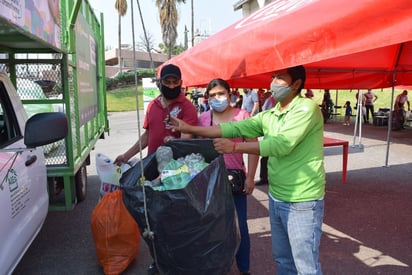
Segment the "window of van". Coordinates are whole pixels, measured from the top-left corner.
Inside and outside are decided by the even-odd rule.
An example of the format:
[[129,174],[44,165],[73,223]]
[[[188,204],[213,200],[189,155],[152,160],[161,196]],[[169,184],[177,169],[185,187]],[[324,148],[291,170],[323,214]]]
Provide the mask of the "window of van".
[[12,108],[12,104],[11,103],[4,84],[0,81],[0,148],[1,148],[9,144],[17,138],[22,136],[20,132],[14,112]]

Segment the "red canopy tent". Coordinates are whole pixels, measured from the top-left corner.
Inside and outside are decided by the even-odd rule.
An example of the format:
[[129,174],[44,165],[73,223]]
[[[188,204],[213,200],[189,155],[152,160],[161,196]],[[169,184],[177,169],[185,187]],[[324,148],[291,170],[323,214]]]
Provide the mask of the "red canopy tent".
[[392,87],[396,85],[412,85],[412,7],[411,0],[360,0],[352,2],[345,0],[298,0],[294,1],[276,0],[263,8],[235,23],[181,54],[167,61],[181,67],[185,87],[204,86],[212,79],[218,77],[225,79],[234,87],[268,88],[273,71],[296,65],[303,64],[307,70],[307,79],[306,88],[316,88],[347,89]]
[[[248,88],[268,88],[274,71],[297,65],[305,65],[307,72],[306,88],[355,89],[392,87],[392,99],[395,86],[412,84],[412,0],[359,0],[355,1],[339,0],[275,0],[265,7],[242,19],[190,49],[166,62],[178,65],[181,69],[185,87],[206,86],[211,79],[219,77],[228,81],[231,87]],[[389,122],[388,130],[386,164],[387,166],[390,140],[391,122]]]

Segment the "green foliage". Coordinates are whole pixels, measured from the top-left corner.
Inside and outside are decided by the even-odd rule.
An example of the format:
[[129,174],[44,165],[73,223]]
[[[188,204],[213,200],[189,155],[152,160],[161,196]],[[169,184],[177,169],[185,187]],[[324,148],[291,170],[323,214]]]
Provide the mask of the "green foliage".
[[109,90],[114,89],[117,85],[118,81],[112,78],[106,77],[105,80],[106,85],[106,89]]
[[[134,71],[130,71],[128,72],[116,73],[114,77],[112,78],[106,78],[106,88],[107,90],[111,90],[122,86],[134,85],[135,83],[135,73]],[[156,70],[154,69],[138,69],[137,72],[136,70],[138,79],[149,77],[156,77]]]
[[[139,85],[137,90],[135,86],[130,86],[116,89],[106,92],[107,98],[107,106],[108,112],[136,111],[136,101],[138,100],[139,111],[144,109],[142,85]],[[136,98],[136,91],[138,96]]]
[[[175,45],[172,50],[172,55],[177,55],[185,51],[186,50],[184,46],[185,45],[180,44],[179,45]],[[163,43],[160,43],[158,46],[161,50],[163,54],[168,54],[168,50]]]

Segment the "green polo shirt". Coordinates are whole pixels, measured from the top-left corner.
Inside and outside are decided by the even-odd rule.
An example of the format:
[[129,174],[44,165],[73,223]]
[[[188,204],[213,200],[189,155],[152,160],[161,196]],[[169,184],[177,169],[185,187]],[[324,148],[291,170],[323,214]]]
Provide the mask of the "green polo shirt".
[[280,104],[269,110],[258,113],[257,115],[246,120],[221,124],[222,136],[228,138],[241,136],[247,138],[263,136],[263,140],[259,142],[260,156],[269,156],[268,163],[269,193],[276,199],[287,202],[298,202],[314,200],[323,198],[325,190],[324,152],[323,145],[323,117],[317,104],[310,99],[296,96],[285,110],[280,111]]

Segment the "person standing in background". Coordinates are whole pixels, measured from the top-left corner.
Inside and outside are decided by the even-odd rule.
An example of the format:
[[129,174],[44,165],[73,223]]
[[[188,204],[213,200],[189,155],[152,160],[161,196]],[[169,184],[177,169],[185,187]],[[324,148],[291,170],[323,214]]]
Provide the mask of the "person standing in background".
[[266,91],[265,90],[260,88],[257,92],[259,101],[259,112],[262,111],[262,107],[264,103],[264,102],[266,99],[264,95]]
[[405,103],[407,103],[408,107],[408,111],[410,111],[410,104],[407,94],[408,96],[408,94],[407,90],[405,90],[400,94],[396,96],[394,107],[394,113],[395,117],[400,121],[398,122],[402,125],[399,127],[404,128],[404,124],[406,120],[406,115],[407,113],[405,109]]
[[350,118],[352,114],[352,108],[350,104],[350,101],[346,101],[345,105],[344,106],[345,110],[345,114],[344,123],[343,125],[345,125],[349,126],[350,124]]
[[230,97],[230,105],[233,107],[235,107],[237,102],[240,95],[239,90],[238,92],[238,88],[236,88],[232,90]]
[[241,109],[241,108],[243,104],[243,95],[240,94],[237,99],[235,104],[234,107],[237,108]]
[[245,88],[244,91],[243,101],[242,105],[242,109],[249,113],[250,116],[252,116],[256,115],[259,111],[259,98],[257,92],[252,89],[249,89]]
[[313,91],[311,89],[307,89],[305,94],[304,94],[306,98],[308,98],[312,99],[314,96]]
[[334,104],[331,98],[330,92],[329,89],[325,89],[323,99],[321,104],[321,108],[324,120],[324,124],[325,123],[330,119],[333,112],[334,112],[333,109]]
[[205,93],[204,93],[201,100],[201,112],[205,112],[209,110],[210,108],[208,103],[208,99]]
[[398,110],[400,109],[403,111],[405,111],[405,103],[407,103],[408,107],[408,111],[410,111],[410,102],[408,98],[408,92],[407,90],[403,90],[403,92],[396,97],[395,101],[394,110]]
[[366,116],[366,123],[369,124],[369,112],[371,115],[371,117],[373,121],[374,113],[374,103],[378,98],[372,91],[371,89],[368,89],[367,93],[364,94],[365,98]]
[[275,106],[277,102],[276,101],[272,95],[273,94],[269,91],[268,91],[264,93],[264,99],[262,107],[262,111],[268,110],[274,107]]

